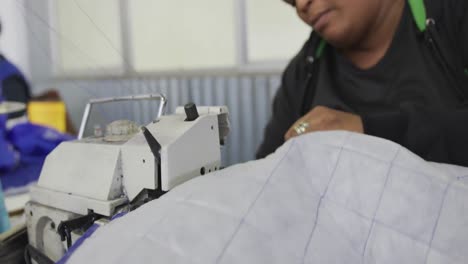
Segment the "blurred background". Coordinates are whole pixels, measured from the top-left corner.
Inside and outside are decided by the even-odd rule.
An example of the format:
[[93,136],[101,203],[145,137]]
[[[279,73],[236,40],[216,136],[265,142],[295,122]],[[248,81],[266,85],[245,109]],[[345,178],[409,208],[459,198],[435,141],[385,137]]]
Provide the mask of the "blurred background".
[[[65,104],[70,127],[78,129],[85,105],[92,98],[109,97],[162,92],[168,97],[167,113],[172,113],[176,107],[192,101],[199,105],[225,105],[229,106],[232,131],[223,152],[224,164],[229,165],[253,159],[262,137],[264,127],[270,116],[271,100],[279,86],[282,72],[290,59],[297,53],[309,35],[310,29],[298,19],[294,9],[280,0],[119,0],[0,0],[0,17],[3,27],[0,43],[0,52],[20,69],[29,81],[33,97],[54,90]],[[138,119],[153,113],[152,107],[143,105],[138,107],[124,107],[119,111],[130,113]],[[106,115],[114,115],[116,111],[109,111]]]

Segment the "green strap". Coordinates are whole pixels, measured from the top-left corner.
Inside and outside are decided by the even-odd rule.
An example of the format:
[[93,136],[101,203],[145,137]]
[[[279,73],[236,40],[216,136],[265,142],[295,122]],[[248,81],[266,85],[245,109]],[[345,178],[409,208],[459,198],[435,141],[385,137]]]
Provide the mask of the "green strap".
[[315,54],[317,59],[321,57],[323,53],[327,43],[326,42],[324,39],[321,39],[321,40]]
[[467,76],[468,76],[468,69],[465,69],[464,71]]
[[424,0],[408,0],[415,22],[418,28],[423,33],[426,29],[426,25],[427,15]]

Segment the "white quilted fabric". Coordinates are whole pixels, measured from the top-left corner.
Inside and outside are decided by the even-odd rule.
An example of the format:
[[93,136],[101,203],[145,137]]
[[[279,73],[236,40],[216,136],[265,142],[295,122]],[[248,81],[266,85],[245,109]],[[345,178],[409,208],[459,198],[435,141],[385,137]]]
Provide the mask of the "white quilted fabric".
[[238,165],[195,179],[176,188],[158,200],[149,203],[137,210],[97,230],[72,256],[68,263],[303,263],[412,263],[444,264],[468,262],[468,190],[467,185],[468,169],[452,166],[428,163],[396,144],[377,138],[344,132],[312,133],[290,141],[266,159]]

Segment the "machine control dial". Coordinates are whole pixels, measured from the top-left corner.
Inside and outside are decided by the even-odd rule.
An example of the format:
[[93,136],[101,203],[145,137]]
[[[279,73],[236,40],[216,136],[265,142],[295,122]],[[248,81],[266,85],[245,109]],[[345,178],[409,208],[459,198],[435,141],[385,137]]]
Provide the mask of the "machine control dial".
[[184,108],[186,115],[186,120],[184,121],[192,121],[196,120],[199,116],[196,105],[193,103],[187,103],[184,107]]

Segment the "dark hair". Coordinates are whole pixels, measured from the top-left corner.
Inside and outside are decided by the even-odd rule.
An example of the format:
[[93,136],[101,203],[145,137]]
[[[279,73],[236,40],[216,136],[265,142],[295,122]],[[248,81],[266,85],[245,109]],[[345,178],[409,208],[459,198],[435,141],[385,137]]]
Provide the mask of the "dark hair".
[[285,2],[294,6],[295,6],[296,2],[295,0],[284,0]]

